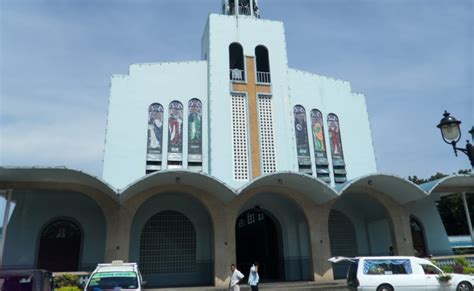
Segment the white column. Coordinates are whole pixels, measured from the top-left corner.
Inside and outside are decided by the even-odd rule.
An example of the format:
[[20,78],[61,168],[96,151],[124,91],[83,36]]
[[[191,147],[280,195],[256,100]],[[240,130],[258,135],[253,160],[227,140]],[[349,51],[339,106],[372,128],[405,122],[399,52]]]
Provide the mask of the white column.
[[233,13],[237,16],[238,16],[240,11],[239,10],[239,1],[241,0],[235,0],[234,5],[234,12],[236,13]]
[[4,214],[2,232],[2,236],[0,242],[0,266],[3,266],[3,255],[6,237],[8,222],[10,210],[11,198],[12,194],[12,190],[11,189],[6,191],[6,204]]
[[470,216],[470,214],[468,206],[466,197],[466,193],[464,192],[463,191],[462,196],[463,202],[466,215],[467,222],[469,230],[470,238],[471,236],[471,241],[474,247],[474,236],[472,224]]

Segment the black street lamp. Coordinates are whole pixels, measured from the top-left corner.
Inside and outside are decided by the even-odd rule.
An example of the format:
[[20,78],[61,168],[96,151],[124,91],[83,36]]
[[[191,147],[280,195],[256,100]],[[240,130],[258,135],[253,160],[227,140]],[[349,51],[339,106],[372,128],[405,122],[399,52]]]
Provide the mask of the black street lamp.
[[[455,154],[457,157],[457,151],[460,151],[467,155],[470,161],[472,167],[474,167],[474,148],[468,139],[465,149],[456,147],[457,142],[461,139],[461,132],[460,127],[461,121],[458,120],[445,110],[443,117],[440,122],[437,126],[440,130],[442,135],[443,140],[447,143],[452,145]],[[473,140],[474,140],[474,127],[469,131]]]
[[[467,155],[470,161],[471,165],[474,171],[474,148],[468,139],[465,149],[456,147],[457,142],[461,139],[461,133],[460,126],[461,122],[452,116],[445,110],[443,117],[440,122],[437,126],[441,131],[442,137],[445,142],[452,145],[455,154],[457,157],[457,151],[460,151]],[[474,233],[470,216],[465,192],[462,192],[461,194],[464,206],[469,233],[471,237],[471,241],[474,246]],[[471,138],[474,143],[474,125],[469,132],[471,134]]]

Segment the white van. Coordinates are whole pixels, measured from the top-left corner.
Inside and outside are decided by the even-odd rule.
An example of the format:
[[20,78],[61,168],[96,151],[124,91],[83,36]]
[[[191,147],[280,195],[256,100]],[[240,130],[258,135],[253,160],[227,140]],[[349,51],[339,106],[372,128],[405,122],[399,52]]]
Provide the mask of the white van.
[[90,276],[84,289],[84,291],[93,291],[118,290],[141,291],[146,282],[142,280],[142,278],[136,263],[125,263],[122,261],[114,261],[110,264],[99,264]]
[[447,281],[443,281],[448,276],[444,272],[428,260],[416,257],[389,256],[387,257],[357,257],[353,258],[343,257],[334,257],[329,259],[330,262],[335,263],[343,261],[349,261],[350,263],[347,274],[347,278],[348,288],[352,290],[364,291],[369,290],[377,291],[412,290],[428,290],[433,291],[438,290],[473,291],[474,279],[474,275],[452,274],[448,274],[452,278]]

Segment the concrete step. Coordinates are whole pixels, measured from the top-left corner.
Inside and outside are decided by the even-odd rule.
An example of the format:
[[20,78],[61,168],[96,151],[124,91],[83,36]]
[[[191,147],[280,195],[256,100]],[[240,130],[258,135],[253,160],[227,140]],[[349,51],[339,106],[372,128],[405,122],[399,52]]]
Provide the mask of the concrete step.
[[[259,285],[259,290],[263,290],[290,291],[321,291],[325,290],[336,291],[340,290],[343,291],[348,290],[346,287],[346,280],[332,280],[330,281],[322,281],[316,282],[312,281],[296,282],[283,282],[263,283]],[[150,291],[221,291],[228,290],[228,288],[221,288],[208,286],[206,287],[190,287],[168,288],[164,288],[144,289]],[[251,291],[250,286],[246,284],[242,284],[240,290],[243,291]]]

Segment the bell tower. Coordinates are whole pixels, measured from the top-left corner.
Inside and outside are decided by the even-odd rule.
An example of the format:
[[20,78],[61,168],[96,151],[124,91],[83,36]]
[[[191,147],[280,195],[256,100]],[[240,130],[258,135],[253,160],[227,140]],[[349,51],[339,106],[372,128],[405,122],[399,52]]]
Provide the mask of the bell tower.
[[238,16],[241,15],[248,16],[252,16],[256,18],[260,18],[260,13],[259,9],[258,0],[223,0],[222,13],[226,15],[234,15]]

